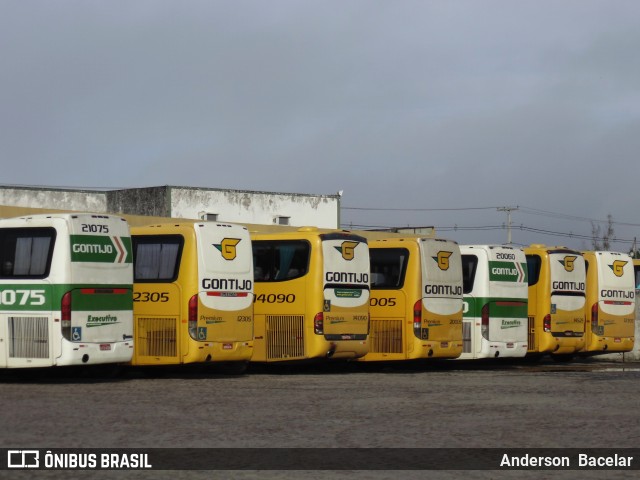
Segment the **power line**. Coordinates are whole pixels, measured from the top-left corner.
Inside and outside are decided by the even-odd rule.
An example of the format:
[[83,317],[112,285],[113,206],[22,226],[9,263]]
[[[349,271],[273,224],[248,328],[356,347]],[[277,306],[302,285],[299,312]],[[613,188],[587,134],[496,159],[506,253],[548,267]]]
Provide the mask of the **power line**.
[[[570,232],[562,232],[532,227],[528,227],[523,225],[512,226],[513,229],[528,232],[544,235],[581,240],[592,241],[596,238],[592,235],[582,234]],[[442,226],[434,225],[436,232],[476,231],[483,231],[504,230],[506,225],[463,226],[458,225],[448,226]],[[396,226],[368,225],[350,223],[341,225],[344,228],[365,230],[374,229],[381,229],[400,228]],[[615,243],[633,245],[635,239],[612,238],[610,243]]]
[[500,207],[474,207],[452,208],[386,208],[364,207],[349,207],[341,206],[341,209],[346,210],[374,211],[409,211],[407,212],[416,211],[455,211],[478,210],[494,210]]
[[[503,209],[508,207],[495,206],[473,207],[443,208],[389,208],[367,207],[353,207],[343,206],[340,208],[344,210],[367,211],[395,211],[399,212],[444,211],[466,211]],[[534,215],[566,220],[570,220],[608,224],[609,220],[604,220],[549,211],[523,206],[511,207],[511,208],[520,211],[525,214]],[[617,221],[612,220],[611,223],[614,225],[640,227],[640,224],[627,222]]]

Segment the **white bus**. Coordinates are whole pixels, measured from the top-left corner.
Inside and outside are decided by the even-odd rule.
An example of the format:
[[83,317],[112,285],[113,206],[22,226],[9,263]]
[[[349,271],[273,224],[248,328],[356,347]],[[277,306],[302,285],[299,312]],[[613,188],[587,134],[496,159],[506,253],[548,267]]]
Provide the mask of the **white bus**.
[[131,239],[127,222],[120,217],[92,214],[50,214],[0,220],[0,367],[9,368],[39,367],[130,362],[133,354],[133,332],[132,289],[133,277]]
[[528,332],[527,327],[528,290],[526,257],[521,249],[502,246],[480,245],[464,245],[460,247],[462,256],[464,307],[463,330],[463,352],[459,359],[471,359],[509,357],[524,357],[527,352]]

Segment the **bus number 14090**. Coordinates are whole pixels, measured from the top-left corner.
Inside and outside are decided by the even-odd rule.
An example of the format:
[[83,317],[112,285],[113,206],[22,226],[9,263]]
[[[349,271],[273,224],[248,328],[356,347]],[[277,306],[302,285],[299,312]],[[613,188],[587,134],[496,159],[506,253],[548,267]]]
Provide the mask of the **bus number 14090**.
[[296,298],[295,294],[269,294],[267,295],[263,294],[255,296],[254,302],[269,303],[294,303]]

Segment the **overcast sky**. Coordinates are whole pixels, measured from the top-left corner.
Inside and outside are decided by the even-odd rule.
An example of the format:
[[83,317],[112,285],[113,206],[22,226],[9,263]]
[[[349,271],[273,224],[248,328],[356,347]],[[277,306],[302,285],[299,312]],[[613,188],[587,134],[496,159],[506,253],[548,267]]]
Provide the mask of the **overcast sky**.
[[495,207],[521,207],[512,213],[514,243],[537,242],[589,249],[593,222],[613,216],[617,240],[612,249],[629,251],[633,237],[640,237],[640,219],[638,214],[640,131],[640,2],[636,0],[415,0],[243,0],[162,0],[48,1],[0,0],[0,184],[114,188],[171,185],[333,195],[342,189],[342,224],[358,226],[435,225],[441,236],[465,243],[506,242],[506,214]]

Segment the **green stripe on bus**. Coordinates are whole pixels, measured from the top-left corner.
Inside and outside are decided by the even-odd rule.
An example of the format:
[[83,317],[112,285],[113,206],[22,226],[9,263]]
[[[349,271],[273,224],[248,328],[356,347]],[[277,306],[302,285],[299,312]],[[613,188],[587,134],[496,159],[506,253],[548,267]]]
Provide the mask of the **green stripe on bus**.
[[482,313],[482,308],[485,304],[490,303],[490,315],[494,317],[517,318],[527,318],[528,305],[526,299],[516,298],[483,298],[475,297],[470,299],[465,298],[464,301],[467,305],[466,311],[463,313],[463,317],[481,317]]
[[[0,285],[0,311],[4,312],[11,311],[51,311],[60,309],[62,297],[67,291],[72,291],[72,309],[77,311],[106,310],[131,310],[133,305],[133,290],[131,284],[78,284],[74,285],[70,284],[15,284],[11,285]],[[114,293],[114,290],[121,290],[121,293]]]
[[492,281],[515,282],[527,282],[527,263],[520,263],[505,261],[489,261],[489,280]]

